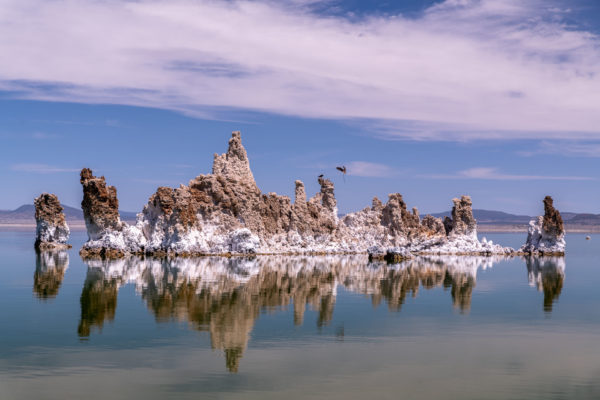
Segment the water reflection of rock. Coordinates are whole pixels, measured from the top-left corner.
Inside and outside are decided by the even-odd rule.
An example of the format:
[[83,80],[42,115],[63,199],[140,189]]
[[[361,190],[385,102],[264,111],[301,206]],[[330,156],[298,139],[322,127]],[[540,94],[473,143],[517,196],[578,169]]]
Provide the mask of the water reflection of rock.
[[366,256],[274,257],[222,258],[218,257],[162,259],[150,258],[142,259],[134,257],[116,260],[88,260],[88,274],[81,298],[82,313],[80,335],[89,335],[91,326],[102,327],[105,320],[114,318],[118,288],[121,284],[133,283],[158,322],[174,320],[189,322],[195,329],[210,332],[212,348],[224,350],[227,368],[231,371],[237,371],[240,360],[247,346],[252,329],[261,312],[270,312],[292,305],[294,325],[303,324],[306,306],[317,312],[316,324],[320,327],[329,324],[333,316],[338,284],[351,291],[371,296],[373,303],[378,305],[383,299],[391,310],[400,310],[408,294],[415,297],[420,287],[428,289],[439,287],[450,288],[454,305],[461,310],[469,310],[472,290],[475,284],[477,269],[490,267],[499,258],[481,257],[419,257],[399,264],[369,263]]
[[68,268],[69,264],[69,256],[67,251],[36,251],[36,268],[34,274],[34,279],[33,290],[37,297],[41,299],[46,300],[57,296],[64,277],[65,272]]
[[536,287],[539,291],[543,291],[544,295],[543,307],[545,312],[551,312],[554,304],[558,299],[562,290],[565,274],[565,261],[564,257],[525,257],[528,273],[528,278],[530,286]]
[[80,299],[81,309],[81,317],[78,329],[78,333],[80,337],[89,337],[93,326],[101,330],[105,320],[113,321],[115,315],[117,303],[117,296],[119,284],[119,279],[105,274],[103,270],[89,267]]

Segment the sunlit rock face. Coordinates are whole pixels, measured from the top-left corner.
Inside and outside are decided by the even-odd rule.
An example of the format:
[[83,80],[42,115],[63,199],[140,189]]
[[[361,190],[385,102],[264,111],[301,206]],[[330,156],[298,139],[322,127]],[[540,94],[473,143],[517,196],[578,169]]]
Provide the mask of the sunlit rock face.
[[544,295],[543,307],[545,312],[551,312],[554,304],[558,299],[562,290],[565,274],[565,261],[564,257],[558,257],[554,256],[546,257],[534,257],[530,256],[525,258],[528,274],[528,278],[530,286],[536,287],[539,291],[543,291]]
[[81,171],[80,180],[83,190],[83,199],[81,204],[88,235],[88,240],[80,251],[81,257],[119,257],[129,253],[141,253],[146,240],[137,227],[133,227],[120,220],[118,205],[117,192],[115,186],[107,186],[104,177],[96,177],[90,169],[85,168]]
[[67,244],[70,235],[70,231],[65,218],[62,207],[56,195],[52,194],[44,193],[34,200],[36,225],[36,235],[35,248],[42,250],[56,249],[57,250],[70,248],[71,246]]
[[48,250],[46,251],[36,251],[36,267],[34,275],[33,291],[38,298],[44,300],[50,299],[57,296],[64,277],[65,272],[69,266],[69,256],[67,251],[63,250]]
[[[477,237],[477,228],[476,221],[473,216],[471,200],[469,196],[464,196],[453,200],[452,218],[448,217],[443,221],[428,215],[420,221],[415,208],[412,214],[408,213],[403,202],[398,202],[401,212],[396,215],[405,215],[404,219],[396,218],[396,220],[402,220],[401,224],[395,224],[405,230],[406,235],[396,235],[394,240],[391,244],[384,239],[378,241],[384,245],[378,244],[366,250],[372,258],[383,258],[392,261],[397,261],[410,258],[417,255],[509,255],[515,252],[513,248],[503,247],[485,239],[479,241]],[[385,249],[386,244],[393,246]]]
[[565,238],[565,231],[562,218],[558,210],[553,207],[553,200],[550,196],[546,196],[543,201],[545,214],[535,218],[530,221],[528,229],[528,235],[525,244],[521,247],[520,251],[527,254],[552,255],[564,255],[566,245]]
[[185,185],[175,188],[161,187],[151,196],[133,227],[120,221],[115,187],[106,185],[104,177],[96,178],[88,168],[80,173],[85,198],[82,203],[89,239],[80,253],[85,257],[122,257],[128,254],[175,255],[322,254],[367,253],[369,248],[378,249],[378,253],[393,253],[395,261],[417,254],[506,254],[514,251],[477,238],[476,222],[473,217],[471,200],[467,195],[455,200],[451,218],[444,221],[429,215],[421,219],[417,209],[409,211],[401,193],[392,193],[385,204],[375,197],[371,206],[340,219],[332,181],[322,176],[317,178],[321,190],[308,200],[303,182],[296,180],[294,200],[274,193],[262,194],[254,179],[240,133],[234,131],[226,153],[214,156],[212,173],[198,176]]
[[293,307],[293,324],[298,325],[304,324],[306,309],[315,311],[314,323],[319,327],[328,325],[332,319],[339,287],[368,296],[375,306],[385,302],[390,310],[399,312],[408,297],[415,297],[421,289],[448,288],[454,306],[463,313],[469,310],[478,269],[491,268],[501,257],[419,257],[399,263],[369,262],[365,255],[341,256],[298,256],[246,257],[191,257],[159,258],[130,256],[115,260],[93,259],[86,260],[88,270],[81,297],[81,319],[78,333],[83,337],[89,336],[93,331],[102,329],[105,322],[114,319],[117,306],[117,293],[121,285],[132,284],[158,322],[175,320],[189,323],[194,329],[209,332],[213,348],[224,350],[227,368],[233,372],[237,371],[256,321],[266,309],[270,312],[287,307]]

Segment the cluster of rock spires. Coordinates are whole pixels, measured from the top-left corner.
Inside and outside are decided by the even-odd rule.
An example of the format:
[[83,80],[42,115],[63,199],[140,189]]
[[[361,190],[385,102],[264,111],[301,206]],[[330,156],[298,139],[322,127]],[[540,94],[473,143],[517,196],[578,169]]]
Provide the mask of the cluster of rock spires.
[[371,207],[339,218],[333,182],[319,176],[320,191],[308,200],[303,182],[295,181],[295,200],[272,193],[264,194],[257,186],[252,173],[246,151],[242,145],[240,132],[233,132],[227,153],[214,156],[212,174],[200,175],[178,188],[160,187],[150,198],[134,225],[130,225],[120,220],[116,187],[106,185],[105,177],[95,177],[90,169],[81,170],[81,182],[84,196],[82,206],[89,239],[79,253],[84,257],[118,258],[130,254],[173,255],[316,254],[368,253],[373,258],[404,259],[420,254],[492,255],[564,253],[564,229],[560,215],[553,207],[551,198],[545,198],[545,216],[531,222],[527,242],[519,251],[477,238],[477,225],[473,216],[471,199],[468,195],[455,200],[451,216],[443,220],[429,215],[421,219],[416,208],[409,211],[400,193],[390,194],[386,204],[374,197]]
[[34,200],[36,225],[36,238],[35,247],[40,250],[65,249],[72,247],[67,242],[69,238],[70,231],[65,218],[62,207],[57,197],[52,194],[44,193]]

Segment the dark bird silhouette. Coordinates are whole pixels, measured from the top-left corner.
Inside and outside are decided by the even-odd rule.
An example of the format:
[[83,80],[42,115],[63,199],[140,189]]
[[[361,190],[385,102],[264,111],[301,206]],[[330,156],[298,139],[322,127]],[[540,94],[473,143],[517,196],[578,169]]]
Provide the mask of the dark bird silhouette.
[[317,177],[319,178],[323,178],[324,176],[324,174],[321,174]]
[[337,166],[336,169],[341,172],[342,172],[344,180],[345,183],[345,176],[347,172],[346,166]]

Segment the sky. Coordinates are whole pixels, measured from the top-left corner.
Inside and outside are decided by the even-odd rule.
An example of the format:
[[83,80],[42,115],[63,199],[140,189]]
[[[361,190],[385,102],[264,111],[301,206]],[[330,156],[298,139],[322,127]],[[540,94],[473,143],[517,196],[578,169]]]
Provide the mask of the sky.
[[[239,129],[261,191],[293,196],[295,179],[304,180],[309,196],[318,190],[316,176],[322,173],[334,180],[340,211],[346,213],[370,205],[373,195],[385,200],[390,192],[401,192],[409,207],[416,206],[423,213],[449,210],[453,197],[470,194],[475,207],[531,215],[542,213],[542,196],[552,195],[559,210],[600,214],[600,3],[594,0],[404,0],[388,1],[344,0],[262,0],[228,1],[176,0],[2,0],[0,10],[0,209],[12,209],[31,202],[41,192],[56,193],[63,204],[78,206],[82,197],[78,176],[80,168],[89,167],[117,187],[121,210],[140,211],[157,186],[177,186],[211,170],[213,154],[225,152],[231,132]],[[334,167],[347,165],[346,179]]]

